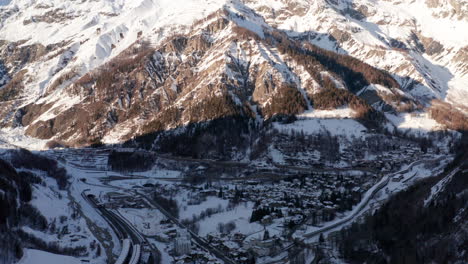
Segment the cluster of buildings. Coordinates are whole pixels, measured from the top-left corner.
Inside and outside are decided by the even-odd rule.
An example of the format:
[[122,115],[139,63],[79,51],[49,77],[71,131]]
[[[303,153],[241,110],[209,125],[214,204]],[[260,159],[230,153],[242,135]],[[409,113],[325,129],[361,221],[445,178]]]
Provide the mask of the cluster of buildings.
[[[184,185],[173,185],[179,188],[191,188],[191,198],[188,203],[196,202],[197,198],[202,201],[204,197],[215,196],[237,203],[251,202],[255,204],[251,215],[243,216],[250,218],[251,222],[264,226],[264,230],[253,235],[239,232],[227,233],[215,232],[208,234],[205,238],[210,245],[218,249],[231,259],[240,264],[254,263],[254,259],[269,257],[288,252],[288,248],[294,243],[291,237],[295,230],[305,224],[318,226],[325,222],[333,220],[336,216],[352,208],[352,206],[360,201],[363,193],[373,185],[378,179],[374,174],[339,174],[315,173],[313,174],[292,176],[283,180],[269,183],[253,180],[237,182],[235,186],[231,185],[222,186],[209,184],[195,188]],[[198,252],[190,242],[190,237],[183,232],[175,234],[172,232],[171,239],[174,243],[174,255],[181,261],[187,261],[200,258]],[[259,218],[253,218],[256,210],[262,211]],[[278,230],[272,236],[269,232],[272,228]],[[301,263],[299,256],[294,263]],[[193,263],[191,262],[177,262],[181,263]]]
[[307,220],[314,224],[331,220],[337,214],[351,209],[353,205],[358,203],[361,199],[363,193],[368,189],[379,179],[370,174],[353,175],[327,174],[311,174],[267,184],[261,182],[251,181],[236,186],[236,188],[224,191],[225,197],[229,199],[235,200],[240,193],[243,201],[250,201],[255,203],[256,207],[254,210],[260,208],[267,208],[272,212],[265,215],[260,221],[263,225],[268,225],[280,219],[285,228],[300,224]]

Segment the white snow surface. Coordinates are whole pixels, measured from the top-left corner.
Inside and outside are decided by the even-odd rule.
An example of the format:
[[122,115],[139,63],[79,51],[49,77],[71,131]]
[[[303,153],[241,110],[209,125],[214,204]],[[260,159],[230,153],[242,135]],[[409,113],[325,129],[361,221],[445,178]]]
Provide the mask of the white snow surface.
[[160,221],[165,219],[165,216],[157,210],[144,208],[145,209],[123,208],[118,209],[119,213],[123,216],[142,234],[149,236],[153,236],[158,235],[162,232],[159,225]]
[[344,107],[344,108],[335,109],[331,110],[315,110],[307,111],[303,113],[298,115],[298,118],[353,118],[355,114],[355,111],[348,107]]
[[215,214],[199,222],[200,227],[199,234],[201,236],[205,236],[211,233],[217,233],[218,223],[226,224],[232,221],[237,225],[233,233],[237,232],[248,235],[259,232],[263,230],[263,226],[258,223],[250,223],[249,221],[254,205],[251,201],[247,203],[236,206],[233,210]]
[[294,122],[295,123],[287,124],[274,123],[274,127],[280,131],[287,131],[294,130],[297,132],[303,132],[306,134],[316,134],[320,133],[327,132],[334,136],[344,136],[350,139],[353,137],[357,138],[363,136],[367,130],[363,125],[356,121],[352,119],[347,119],[331,118],[327,119],[313,118],[308,119],[301,119]]
[[39,250],[33,249],[25,249],[24,251],[24,255],[20,261],[19,260],[18,264],[36,264],[40,263],[55,264],[65,264],[63,263],[72,264],[81,264],[82,262],[74,257],[54,254],[47,252]]
[[26,136],[24,132],[24,128],[2,128],[0,131],[0,146],[4,148],[9,149],[18,147],[25,148],[31,150],[41,150],[45,149],[45,144],[46,146],[47,141]]
[[[212,196],[208,196],[206,201],[203,202],[198,205],[186,205],[181,208],[180,207],[179,218],[182,219],[191,219],[193,215],[194,216],[199,216],[200,213],[205,210],[209,208],[215,209],[219,207],[220,208],[225,209],[230,201],[227,200]],[[181,204],[183,203],[179,201],[177,201]]]
[[405,131],[403,130],[408,130],[414,132],[418,132],[422,133],[432,131],[440,130],[444,129],[444,125],[440,124],[433,119],[429,117],[428,113],[410,113],[412,114],[407,113],[396,115],[385,113],[387,119],[399,129]]

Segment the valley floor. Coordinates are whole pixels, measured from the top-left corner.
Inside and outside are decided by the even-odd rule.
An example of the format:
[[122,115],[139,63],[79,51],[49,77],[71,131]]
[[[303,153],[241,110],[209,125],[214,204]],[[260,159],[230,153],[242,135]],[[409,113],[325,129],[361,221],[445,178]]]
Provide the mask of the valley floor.
[[[445,166],[449,159],[441,155],[428,154],[409,164],[403,165],[400,170],[373,174],[366,169],[326,168],[319,170],[308,170],[291,166],[270,167],[268,173],[263,172],[266,167],[234,162],[230,164],[239,172],[249,171],[236,177],[218,172],[218,177],[203,178],[203,175],[213,175],[213,169],[220,165],[215,161],[176,158],[165,156],[158,159],[157,165],[147,172],[117,172],[108,170],[108,149],[91,149],[71,150],[48,151],[47,155],[61,161],[73,178],[71,193],[87,216],[101,226],[113,231],[111,251],[118,257],[121,253],[119,248],[124,238],[115,227],[109,225],[98,207],[117,215],[132,228],[134,233],[145,238],[143,244],[150,243],[156,251],[157,257],[175,263],[184,263],[190,259],[197,259],[214,263],[248,263],[254,257],[258,263],[285,263],[297,252],[302,252],[297,256],[313,259],[314,255],[313,249],[320,241],[321,236],[329,237],[335,235],[337,231],[377,208],[393,193],[407,188],[412,182],[435,174]],[[199,183],[190,182],[194,176],[187,173],[198,169]],[[146,245],[143,249],[147,261],[153,251]],[[179,252],[180,243],[190,244],[190,250]],[[91,206],[86,196],[93,198],[98,206]]]

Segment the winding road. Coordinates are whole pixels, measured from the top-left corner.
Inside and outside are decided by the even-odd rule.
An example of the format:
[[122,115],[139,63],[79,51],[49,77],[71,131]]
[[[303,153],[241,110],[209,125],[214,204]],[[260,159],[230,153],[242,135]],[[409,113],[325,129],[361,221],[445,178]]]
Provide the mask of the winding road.
[[364,209],[375,196],[378,192],[385,188],[393,177],[398,174],[404,174],[410,171],[413,167],[418,165],[422,163],[433,162],[437,162],[443,160],[443,157],[436,158],[438,159],[422,160],[416,161],[412,163],[406,168],[397,172],[392,173],[383,177],[378,183],[368,190],[363,199],[350,215],[334,223],[316,230],[309,233],[304,234],[303,236],[308,239],[312,238],[320,234],[345,225],[353,221],[357,216],[361,214]]

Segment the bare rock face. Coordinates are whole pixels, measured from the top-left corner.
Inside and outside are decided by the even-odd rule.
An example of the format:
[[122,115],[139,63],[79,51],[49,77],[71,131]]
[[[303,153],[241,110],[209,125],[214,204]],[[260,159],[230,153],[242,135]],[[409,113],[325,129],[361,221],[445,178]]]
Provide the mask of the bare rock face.
[[330,34],[335,40],[341,43],[344,42],[351,40],[351,35],[349,32],[341,30],[337,28],[333,28]]
[[427,42],[425,46],[426,52],[427,54],[432,55],[438,54],[442,52],[444,48],[442,44],[440,42],[434,41],[429,40],[428,43]]
[[12,71],[15,72],[23,68],[27,64],[35,61],[47,53],[47,48],[40,44],[26,45],[22,45],[25,43],[19,42],[9,42],[4,40],[0,42],[0,56],[2,59],[3,63],[7,68],[11,68]]
[[441,43],[436,40],[435,40],[432,38],[425,37],[421,35],[419,35],[417,40],[422,46],[422,50],[421,51],[431,56],[439,54],[443,52],[444,51],[444,47]]
[[461,69],[462,73],[468,73],[468,46],[465,46],[458,51],[454,58],[455,62],[459,63],[461,65]]
[[466,1],[448,0],[426,0],[426,4],[429,8],[433,8],[436,9],[441,8],[443,11],[433,15],[444,17],[454,17],[459,20],[468,20],[468,4]]
[[69,13],[66,12],[62,9],[59,8],[55,9],[49,10],[40,15],[31,17],[31,18],[24,20],[23,23],[24,25],[28,25],[28,24],[41,22],[50,24],[63,22],[65,20],[69,20],[73,18],[74,16]]

